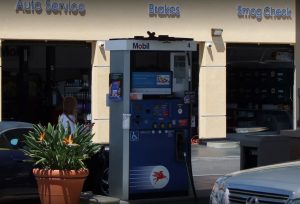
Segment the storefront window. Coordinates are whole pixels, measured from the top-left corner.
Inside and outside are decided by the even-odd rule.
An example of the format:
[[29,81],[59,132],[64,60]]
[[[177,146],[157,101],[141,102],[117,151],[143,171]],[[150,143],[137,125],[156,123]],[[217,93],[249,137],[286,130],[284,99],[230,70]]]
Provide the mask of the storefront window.
[[49,122],[56,123],[58,116],[62,110],[62,97],[71,95],[77,98],[78,102],[78,118],[79,122],[85,122],[87,116],[91,111],[91,94],[90,90],[91,72],[91,45],[84,42],[38,42],[16,41],[4,41],[2,45],[3,51],[3,78],[2,82],[3,88],[3,120],[16,120],[36,123],[39,122],[45,123]]

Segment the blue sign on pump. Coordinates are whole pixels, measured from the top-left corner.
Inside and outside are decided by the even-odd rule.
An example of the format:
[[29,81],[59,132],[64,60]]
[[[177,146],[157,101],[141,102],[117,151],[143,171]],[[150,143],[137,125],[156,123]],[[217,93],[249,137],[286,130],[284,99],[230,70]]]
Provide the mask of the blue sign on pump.
[[151,95],[156,94],[171,94],[172,92],[172,72],[133,72],[132,75],[132,85],[131,89],[133,93],[134,92]]

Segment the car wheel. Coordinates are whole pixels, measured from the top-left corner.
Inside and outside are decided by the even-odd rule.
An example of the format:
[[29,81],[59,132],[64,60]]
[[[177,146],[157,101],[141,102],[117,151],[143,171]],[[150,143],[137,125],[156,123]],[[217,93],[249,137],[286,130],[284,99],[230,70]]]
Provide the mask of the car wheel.
[[101,179],[101,184],[100,184],[102,188],[102,191],[104,195],[109,195],[109,179],[108,181],[109,175],[109,169],[108,167],[104,170],[102,180]]

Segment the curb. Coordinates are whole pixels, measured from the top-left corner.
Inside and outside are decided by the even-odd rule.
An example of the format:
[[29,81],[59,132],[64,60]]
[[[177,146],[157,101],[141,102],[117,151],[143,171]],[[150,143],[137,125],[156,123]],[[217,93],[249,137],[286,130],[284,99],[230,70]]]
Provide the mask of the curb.
[[89,197],[81,197],[80,204],[94,204],[92,203],[100,204],[98,203],[105,204],[118,204],[120,203],[120,199],[112,197],[99,195],[92,195]]
[[235,148],[239,147],[240,143],[239,145],[239,142],[231,141],[210,141],[209,143],[209,140],[206,144],[207,147],[220,148]]

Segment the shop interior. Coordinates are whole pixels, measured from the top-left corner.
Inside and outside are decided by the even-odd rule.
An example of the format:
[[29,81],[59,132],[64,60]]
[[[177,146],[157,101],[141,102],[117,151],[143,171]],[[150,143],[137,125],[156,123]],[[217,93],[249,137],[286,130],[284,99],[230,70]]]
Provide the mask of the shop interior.
[[91,92],[90,88],[91,82],[91,44],[84,42],[65,42],[43,41],[2,41],[2,120],[26,121],[25,122],[48,124],[48,122],[57,123],[58,116],[62,111],[62,100],[64,96],[73,96],[77,98],[78,104],[77,117],[79,123],[90,121],[91,105]]
[[227,133],[245,133],[266,131],[276,133],[283,129],[291,129],[293,124],[293,93],[294,71],[294,50],[293,46],[287,45],[239,44],[228,44],[227,47],[227,118]]

